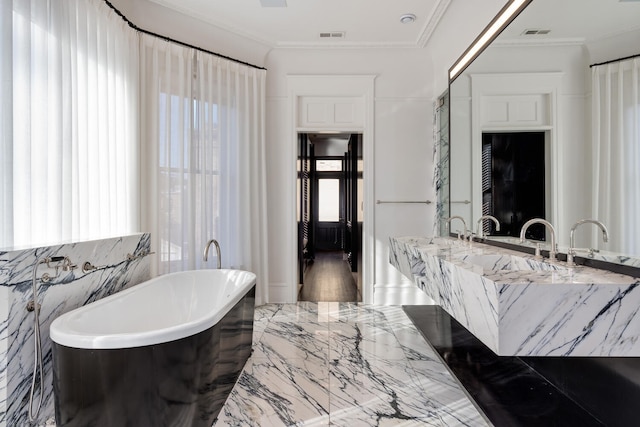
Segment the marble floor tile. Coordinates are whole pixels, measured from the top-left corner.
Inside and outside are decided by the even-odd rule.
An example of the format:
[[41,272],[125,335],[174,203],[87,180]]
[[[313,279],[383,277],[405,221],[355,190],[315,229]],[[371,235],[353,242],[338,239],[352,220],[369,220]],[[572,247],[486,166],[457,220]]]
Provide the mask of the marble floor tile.
[[322,317],[318,312],[318,303],[312,302],[300,302],[296,304],[284,304],[280,306],[279,310],[274,313],[272,320],[283,320],[289,322],[305,322],[324,323]]
[[269,323],[268,320],[263,319],[261,320],[254,320],[253,325],[253,335],[252,342],[255,343],[260,341],[263,333]]
[[287,360],[292,358],[313,359],[320,363],[328,361],[329,338],[327,326],[322,326],[315,323],[285,322],[279,320],[270,322],[266,327],[259,341],[254,344],[252,358],[274,358],[278,357]]
[[230,395],[218,418],[216,425],[241,426],[289,426],[293,425],[326,426],[329,422],[328,366],[301,359],[256,360],[252,358],[247,364]]
[[[331,363],[330,380],[330,405],[333,415],[333,410],[352,409],[348,411],[350,418],[367,420],[384,419],[388,420],[399,419],[416,419],[425,416],[425,411],[421,404],[421,399],[416,399],[422,389],[411,366],[407,362],[403,363],[397,360],[371,359],[365,357],[359,364],[349,360],[336,360]],[[336,421],[332,415],[332,422]]]
[[295,304],[271,304],[257,308],[254,326],[254,351],[214,426],[443,426],[482,426],[489,425],[433,350],[400,307],[375,306],[353,303],[319,303],[306,302]]
[[339,316],[340,314],[340,321],[350,323],[356,322],[374,324],[386,324],[388,323],[383,306],[364,305],[360,303],[340,303]]
[[267,321],[271,319],[275,314],[281,310],[284,304],[266,304],[256,308],[254,314],[254,321]]
[[[401,324],[394,327],[394,334],[407,359],[412,360],[430,360],[435,359],[439,360],[437,354],[433,349],[426,341],[420,332],[412,325],[405,325]],[[443,364],[440,365],[446,370]]]
[[380,358],[398,360],[405,360],[406,356],[393,332],[382,326],[361,323],[357,322],[353,323],[348,323],[332,324],[329,328],[330,333],[329,338],[329,344],[330,348],[329,359],[346,359],[353,360],[355,364],[364,357]]

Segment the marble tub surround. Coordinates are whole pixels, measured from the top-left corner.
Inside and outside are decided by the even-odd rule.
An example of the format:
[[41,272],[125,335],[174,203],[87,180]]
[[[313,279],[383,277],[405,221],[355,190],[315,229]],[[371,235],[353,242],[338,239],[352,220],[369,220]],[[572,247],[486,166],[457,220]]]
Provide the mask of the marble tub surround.
[[[41,305],[40,318],[43,356],[44,384],[43,402],[37,424],[42,425],[54,416],[51,364],[51,342],[49,338],[49,326],[54,319],[61,314],[146,280],[150,277],[150,258],[142,255],[150,253],[150,235],[145,233],[121,237],[0,253],[0,362],[0,426],[19,426],[28,425],[28,404],[34,355],[33,313],[26,311],[26,304],[33,298],[31,281],[33,269],[37,261],[46,257],[67,256],[76,267],[70,271],[58,270],[58,276],[47,283],[37,280],[38,300]],[[55,275],[55,269],[41,263],[38,269],[38,280],[45,273]],[[86,260],[98,268],[87,272],[82,272],[82,265]],[[127,259],[128,254],[135,255],[134,259]]]
[[640,304],[639,279],[606,271],[583,266],[569,268],[566,263],[537,260],[533,256],[475,242],[472,246],[450,238],[391,237],[390,262],[445,310],[498,355],[543,356],[640,356],[640,320],[637,308]]
[[371,306],[353,303],[300,303],[296,304],[270,304],[256,308],[254,327],[254,350],[214,426],[377,426],[388,425],[487,426],[491,425],[477,409],[431,347],[413,325],[401,308],[396,306]]

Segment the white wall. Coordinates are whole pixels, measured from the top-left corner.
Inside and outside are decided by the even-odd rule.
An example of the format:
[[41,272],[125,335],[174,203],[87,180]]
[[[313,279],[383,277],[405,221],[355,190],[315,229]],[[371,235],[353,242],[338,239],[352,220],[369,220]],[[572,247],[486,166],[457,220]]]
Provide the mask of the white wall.
[[[371,146],[364,145],[364,150],[374,150],[374,164],[365,164],[374,180],[374,200],[435,200],[435,195],[431,186],[433,169],[432,160],[432,135],[433,93],[428,89],[430,60],[422,49],[387,50],[369,49],[360,50],[348,49],[318,50],[278,49],[271,52],[267,59],[267,125],[268,151],[269,249],[271,301],[286,301],[293,283],[289,283],[291,266],[295,261],[295,248],[291,247],[291,234],[297,230],[288,213],[295,202],[295,187],[290,181],[292,165],[287,164],[291,151],[295,146],[291,138],[292,123],[287,88],[287,75],[375,75],[374,132]],[[388,240],[390,236],[415,234],[426,235],[432,229],[433,207],[425,205],[375,205],[374,235],[375,263],[373,281],[364,286],[375,286],[374,301],[381,303],[407,303],[424,301],[426,297],[395,269],[388,264]]]
[[[374,150],[374,164],[364,166],[371,168],[374,182],[374,198],[382,200],[436,200],[432,186],[433,116],[433,102],[447,87],[447,70],[504,4],[505,0],[485,0],[478,2],[452,0],[440,23],[423,49],[279,49],[271,51],[269,46],[219,29],[194,18],[167,9],[147,0],[112,0],[113,4],[139,27],[194,45],[267,68],[267,111],[269,251],[271,301],[286,301],[289,295],[291,263],[295,262],[295,248],[291,247],[291,233],[295,232],[295,225],[289,222],[287,212],[294,202],[295,184],[290,182],[289,154],[293,146],[291,139],[292,126],[287,95],[287,74],[375,74],[375,116],[373,146],[363,148]],[[388,236],[430,234],[433,229],[434,205],[375,205],[374,243],[375,251],[374,279],[364,286],[375,286],[374,301],[378,303],[423,303],[429,299],[388,263]]]

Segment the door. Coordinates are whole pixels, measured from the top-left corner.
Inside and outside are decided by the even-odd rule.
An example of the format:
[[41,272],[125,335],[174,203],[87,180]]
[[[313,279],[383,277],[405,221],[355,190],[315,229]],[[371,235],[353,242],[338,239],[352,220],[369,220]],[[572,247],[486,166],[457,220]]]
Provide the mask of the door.
[[358,167],[358,147],[360,143],[360,135],[356,134],[351,134],[348,144],[348,149],[344,156],[345,182],[345,243],[344,250],[352,272],[357,272],[357,268],[360,245],[360,234],[358,218],[359,207],[358,204],[358,180],[360,178]]
[[315,163],[314,186],[312,193],[315,199],[313,204],[316,209],[315,236],[315,249],[323,251],[341,251],[344,247],[344,182],[343,159],[339,157],[316,157]]
[[306,134],[300,134],[298,140],[298,160],[297,169],[298,173],[297,182],[298,191],[297,210],[298,240],[298,277],[299,283],[304,283],[304,274],[308,263],[313,261],[314,257],[314,240],[313,215],[311,189],[312,164],[314,155],[313,152],[313,146],[310,142]]
[[[495,235],[519,236],[523,223],[532,218],[545,218],[545,132],[506,132],[504,133],[483,133],[483,214],[491,214],[500,221],[501,231],[496,231],[492,222],[485,221],[485,231]],[[544,241],[546,230],[542,224],[536,224],[527,230],[527,238]]]

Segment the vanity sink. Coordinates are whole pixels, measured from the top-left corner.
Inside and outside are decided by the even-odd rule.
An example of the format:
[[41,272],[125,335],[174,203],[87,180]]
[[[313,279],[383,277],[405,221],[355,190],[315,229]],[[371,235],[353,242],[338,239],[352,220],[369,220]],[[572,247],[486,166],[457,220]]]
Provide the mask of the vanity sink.
[[468,245],[468,242],[464,240],[451,237],[435,237],[431,239],[431,244],[440,246],[451,247],[463,247]]
[[516,271],[549,271],[568,270],[565,266],[544,261],[514,255],[502,254],[481,254],[479,255],[458,255],[460,261],[474,265],[479,266],[484,270],[491,271],[507,270]]

